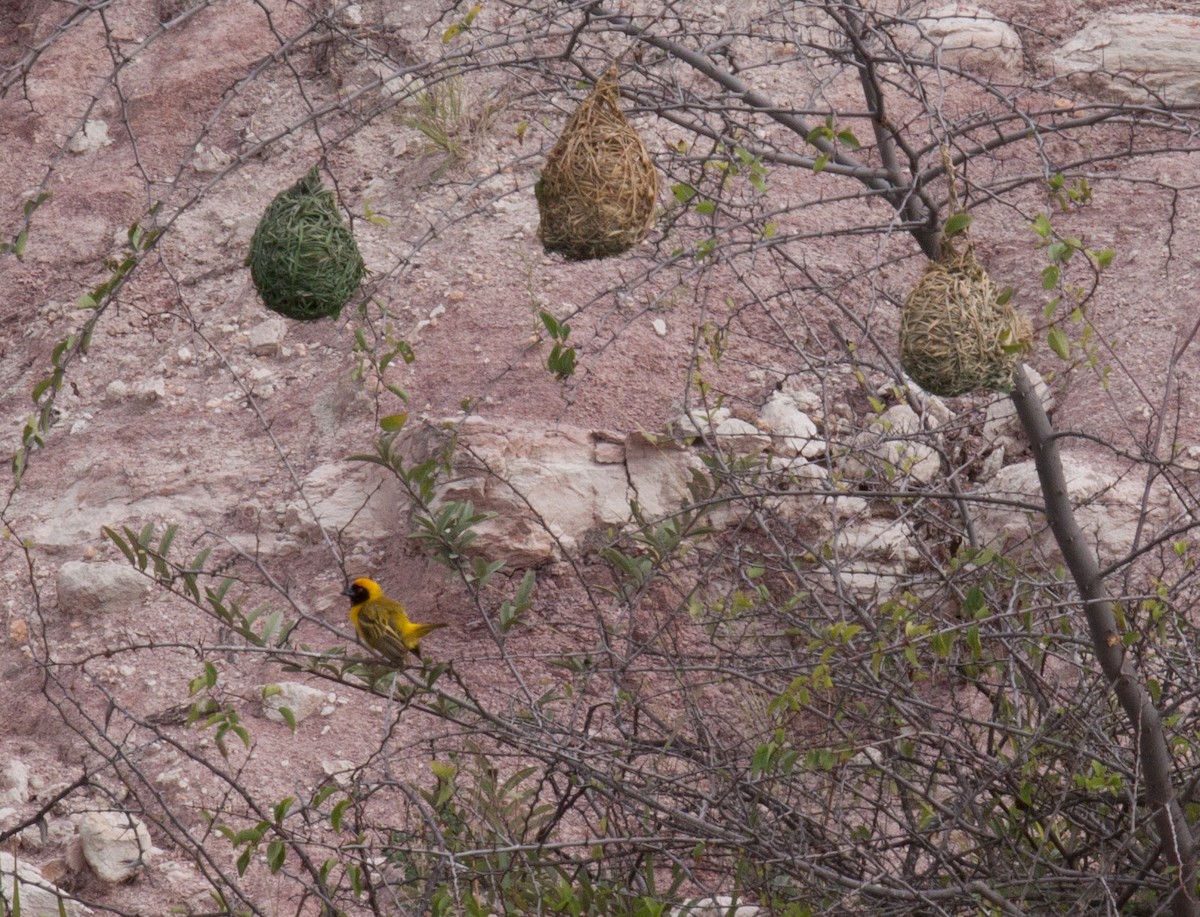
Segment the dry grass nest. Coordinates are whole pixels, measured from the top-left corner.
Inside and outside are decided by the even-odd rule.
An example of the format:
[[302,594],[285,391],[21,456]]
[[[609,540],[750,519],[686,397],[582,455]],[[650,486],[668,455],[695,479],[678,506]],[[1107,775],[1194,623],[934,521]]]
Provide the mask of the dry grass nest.
[[324,187],[319,175],[318,167],[314,166],[299,182],[277,195],[266,210],[254,233],[246,261],[256,287],[268,308],[289,318],[305,321],[337,316],[356,291],[365,272],[365,267],[353,236],[338,210],[333,193]]
[[1028,320],[1010,307],[973,254],[969,242],[960,253],[944,240],[942,258],[931,263],[903,306],[900,330],[900,358],[905,372],[925,390],[941,396],[956,396],[980,389],[1011,392],[1014,372],[1022,354],[1030,348],[1032,337]]
[[645,145],[620,110],[616,65],[612,65],[577,109],[550,153],[536,189],[540,215],[539,235],[546,251],[558,253],[573,261],[609,257],[625,251],[643,239],[654,222],[659,178]]

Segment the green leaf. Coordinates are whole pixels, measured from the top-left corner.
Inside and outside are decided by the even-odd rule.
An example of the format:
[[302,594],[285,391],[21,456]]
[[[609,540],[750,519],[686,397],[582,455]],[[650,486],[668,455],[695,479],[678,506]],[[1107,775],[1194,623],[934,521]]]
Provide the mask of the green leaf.
[[965,211],[961,211],[951,216],[945,223],[943,228],[943,232],[946,237],[952,237],[965,231],[972,224],[972,217]]
[[12,249],[18,259],[22,258],[25,251],[28,235],[27,231],[23,230],[17,234],[12,245]]
[[1045,213],[1040,213],[1030,227],[1043,239],[1048,239],[1051,235],[1053,231],[1048,217]]
[[335,831],[340,831],[346,810],[350,807],[352,800],[347,797],[335,804],[331,812],[330,819],[331,825]]
[[1043,289],[1048,290],[1052,290],[1057,287],[1060,277],[1060,269],[1054,264],[1046,266],[1041,272],[1042,284]]
[[813,164],[812,169],[814,173],[818,173],[824,170],[828,163],[829,159],[828,155],[823,154],[817,158]]
[[397,432],[403,428],[407,420],[407,413],[398,413],[383,417],[380,421],[380,426],[383,431],[388,432]]
[[282,839],[276,838],[268,842],[267,857],[267,861],[271,873],[276,873],[281,869],[284,864],[286,856],[286,847]]
[[291,733],[295,733],[297,724],[294,712],[288,706],[279,706],[278,711],[284,720]]
[[1047,338],[1047,342],[1051,348],[1061,359],[1065,360],[1069,358],[1070,348],[1070,343],[1065,333],[1060,328],[1052,328],[1048,333]]
[[1110,266],[1115,255],[1114,249],[1110,248],[1106,248],[1094,253],[1093,254],[1094,260],[1102,270]]
[[672,186],[672,192],[676,199],[682,204],[688,203],[697,193],[695,189],[688,185],[684,184],[676,184]]
[[862,147],[860,142],[851,129],[845,129],[836,133],[836,137],[839,142],[853,150],[857,151]]
[[807,143],[811,144],[820,139],[832,139],[834,135],[830,127],[826,125],[819,125],[809,131],[805,138]]
[[700,201],[696,206],[695,209],[697,213],[705,215],[710,215],[714,213],[716,209],[716,205],[714,201],[710,199]]
[[274,820],[277,825],[281,824],[288,811],[295,802],[295,797],[289,796],[279,801],[273,808],[273,812]]

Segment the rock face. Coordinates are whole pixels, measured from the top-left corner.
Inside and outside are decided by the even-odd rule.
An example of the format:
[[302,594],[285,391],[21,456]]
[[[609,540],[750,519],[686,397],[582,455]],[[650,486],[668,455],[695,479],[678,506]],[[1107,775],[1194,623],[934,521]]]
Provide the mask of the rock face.
[[983,73],[1017,73],[1022,66],[1023,48],[1019,35],[1014,28],[989,10],[964,3],[950,3],[922,13],[913,28],[905,29],[897,41],[913,53],[931,57],[948,66]]
[[[1103,564],[1123,558],[1133,548],[1140,515],[1145,481],[1138,478],[1122,478],[1065,454],[1062,459],[1069,491],[1076,510],[1076,519],[1089,545],[1094,545]],[[978,531],[983,542],[999,550],[1021,551],[1028,550],[1032,539],[1039,547],[1058,555],[1053,536],[1045,526],[1040,511],[1033,513],[1007,507],[982,505],[977,519]],[[1041,490],[1033,460],[1003,467],[987,484],[984,493],[987,497],[1022,501],[1041,507]],[[1157,485],[1150,490],[1144,532],[1161,531],[1181,509],[1165,485]]]
[[380,539],[395,536],[397,529],[397,508],[402,502],[399,485],[393,475],[375,466],[350,462],[330,462],[316,467],[303,479],[303,487],[309,503],[298,499],[289,504],[285,512],[285,526],[289,533],[314,541],[321,536],[313,513],[327,530],[347,529],[349,534],[357,539]]
[[936,451],[921,440],[921,418],[907,405],[901,404],[890,407],[862,433],[855,437],[850,451],[843,459],[840,466],[841,473],[848,480],[880,480],[902,485],[906,479],[918,485],[927,484],[935,478],[940,470],[940,460]]
[[[18,865],[13,856],[6,852],[0,852],[0,889],[3,901],[11,904],[14,899],[14,887],[18,885],[22,917],[60,917],[60,905],[69,917],[91,912],[46,880],[33,866]],[[6,906],[0,903],[0,909],[8,913]]]
[[1137,12],[1133,13],[1107,13],[1098,17],[1054,52],[1050,58],[1051,67],[1059,74],[1076,75],[1082,82],[1106,95],[1138,102],[1154,101],[1155,95],[1169,104],[1195,104],[1200,102],[1200,14]]
[[476,527],[477,547],[515,567],[536,566],[553,558],[561,547],[573,550],[592,530],[624,526],[632,517],[630,502],[636,498],[642,513],[650,519],[677,511],[687,495],[687,484],[698,459],[681,448],[636,434],[626,438],[563,425],[550,430],[508,424],[500,425],[472,416],[459,426],[455,478],[440,489],[439,500],[470,501],[477,511],[493,512],[497,515]]
[[152,846],[147,828],[140,820],[122,811],[89,812],[83,816],[78,827],[84,859],[99,878],[105,882],[118,883],[131,879],[150,862]]
[[131,567],[123,564],[68,562],[60,568],[57,579],[59,608],[66,614],[104,614],[123,610],[144,599],[150,594],[151,582]]
[[792,395],[782,391],[775,391],[761,409],[760,416],[772,436],[772,448],[778,454],[788,458],[799,455],[809,460],[825,452],[825,440],[818,435],[817,426],[810,416],[802,410]]

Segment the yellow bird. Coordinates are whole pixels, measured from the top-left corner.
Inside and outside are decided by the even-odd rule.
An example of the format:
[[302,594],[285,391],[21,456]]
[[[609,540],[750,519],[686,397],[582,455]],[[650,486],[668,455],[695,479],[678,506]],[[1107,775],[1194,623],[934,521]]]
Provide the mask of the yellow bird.
[[343,591],[351,600],[350,619],[362,641],[392,662],[399,664],[404,663],[406,651],[420,658],[419,640],[435,629],[447,626],[443,623],[420,624],[410,621],[402,604],[385,596],[380,586],[370,578],[358,578]]

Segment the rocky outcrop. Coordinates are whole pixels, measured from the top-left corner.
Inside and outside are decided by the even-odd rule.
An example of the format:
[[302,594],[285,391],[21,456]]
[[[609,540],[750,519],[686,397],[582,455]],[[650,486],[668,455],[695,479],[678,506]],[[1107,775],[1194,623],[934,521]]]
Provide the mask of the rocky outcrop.
[[1169,104],[1200,104],[1200,15],[1163,12],[1110,12],[1098,17],[1051,54],[1049,62],[1056,73],[1067,76],[1104,96],[1151,103],[1161,100]]
[[1018,32],[1007,22],[989,10],[964,3],[950,3],[922,12],[912,25],[898,30],[897,43],[912,54],[931,58],[946,66],[986,74],[1018,73],[1023,63],[1023,46]]

